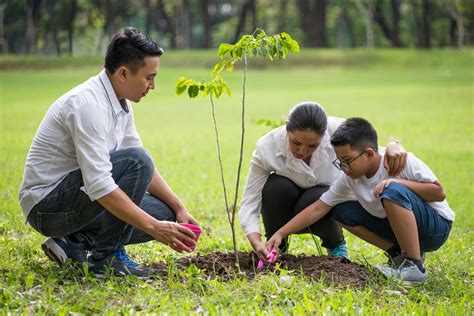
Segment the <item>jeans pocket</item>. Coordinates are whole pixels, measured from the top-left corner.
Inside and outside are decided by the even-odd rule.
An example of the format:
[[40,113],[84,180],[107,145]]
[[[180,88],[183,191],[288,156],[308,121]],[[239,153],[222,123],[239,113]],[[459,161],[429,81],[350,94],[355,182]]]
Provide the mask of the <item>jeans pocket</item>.
[[68,235],[80,229],[82,225],[80,218],[74,210],[69,212],[47,213],[37,212],[37,230],[44,235],[50,237],[60,237]]

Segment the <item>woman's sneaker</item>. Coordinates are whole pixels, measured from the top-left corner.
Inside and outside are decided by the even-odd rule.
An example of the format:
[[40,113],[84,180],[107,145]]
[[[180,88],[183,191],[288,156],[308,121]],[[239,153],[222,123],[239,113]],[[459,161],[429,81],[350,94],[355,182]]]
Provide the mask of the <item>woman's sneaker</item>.
[[389,266],[376,266],[386,277],[393,278],[400,280],[406,285],[413,285],[418,284],[424,282],[427,278],[428,274],[426,270],[423,273],[420,269],[413,261],[405,258],[401,265],[396,269]]
[[79,244],[68,242],[64,238],[54,237],[50,237],[45,240],[41,245],[42,250],[48,258],[60,265],[63,265],[69,258],[72,262],[79,263],[87,263],[87,252],[82,244]]
[[335,256],[341,257],[347,260],[348,261],[350,261],[350,258],[349,251],[345,242],[345,241],[341,243],[341,244],[334,248],[327,248],[328,254]]

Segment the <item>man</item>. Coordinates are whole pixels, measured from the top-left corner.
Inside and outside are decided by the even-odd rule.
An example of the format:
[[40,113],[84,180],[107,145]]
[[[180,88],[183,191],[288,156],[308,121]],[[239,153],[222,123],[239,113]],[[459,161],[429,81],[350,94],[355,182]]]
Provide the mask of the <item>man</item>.
[[[191,251],[184,243],[194,245],[193,232],[174,222],[198,224],[155,168],[152,159],[143,146],[135,127],[132,108],[129,101],[139,102],[155,85],[154,81],[159,69],[159,58],[163,52],[162,48],[143,33],[133,28],[126,28],[113,38],[107,49],[104,70],[59,98],[49,109],[39,127],[28,154],[19,199],[24,214],[32,227],[49,238],[42,245],[42,249],[50,259],[62,265],[67,259],[78,262],[88,262],[89,268],[97,275],[103,275],[111,266],[115,275],[134,275],[145,277],[153,273],[152,269],[146,268],[129,259],[124,249],[124,245],[149,241],[154,239],[167,245],[178,252]],[[87,258],[88,251],[92,254]]]

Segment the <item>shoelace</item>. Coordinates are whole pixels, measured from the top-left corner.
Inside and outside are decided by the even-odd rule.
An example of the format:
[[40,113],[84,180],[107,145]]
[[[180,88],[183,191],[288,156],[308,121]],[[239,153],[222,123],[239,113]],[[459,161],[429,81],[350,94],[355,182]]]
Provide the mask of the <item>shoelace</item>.
[[345,245],[340,245],[335,248],[330,249],[331,254],[333,254],[335,256],[345,257],[348,256],[348,252]]
[[124,249],[125,248],[119,248],[119,249],[115,251],[115,252],[111,254],[116,258],[121,261],[126,265],[130,267],[137,267],[140,265],[130,259]]

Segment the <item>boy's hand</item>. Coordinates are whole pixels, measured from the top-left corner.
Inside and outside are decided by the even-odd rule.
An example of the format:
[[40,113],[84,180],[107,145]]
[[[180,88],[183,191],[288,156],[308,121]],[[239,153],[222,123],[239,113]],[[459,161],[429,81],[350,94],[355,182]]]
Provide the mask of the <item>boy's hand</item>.
[[407,159],[407,153],[405,149],[400,145],[398,141],[393,141],[388,143],[386,149],[384,157],[384,167],[388,172],[389,176],[396,176],[405,168]]
[[388,179],[384,180],[375,186],[374,193],[375,198],[379,198],[383,192],[384,189],[389,186],[390,183],[399,183],[399,179]]

